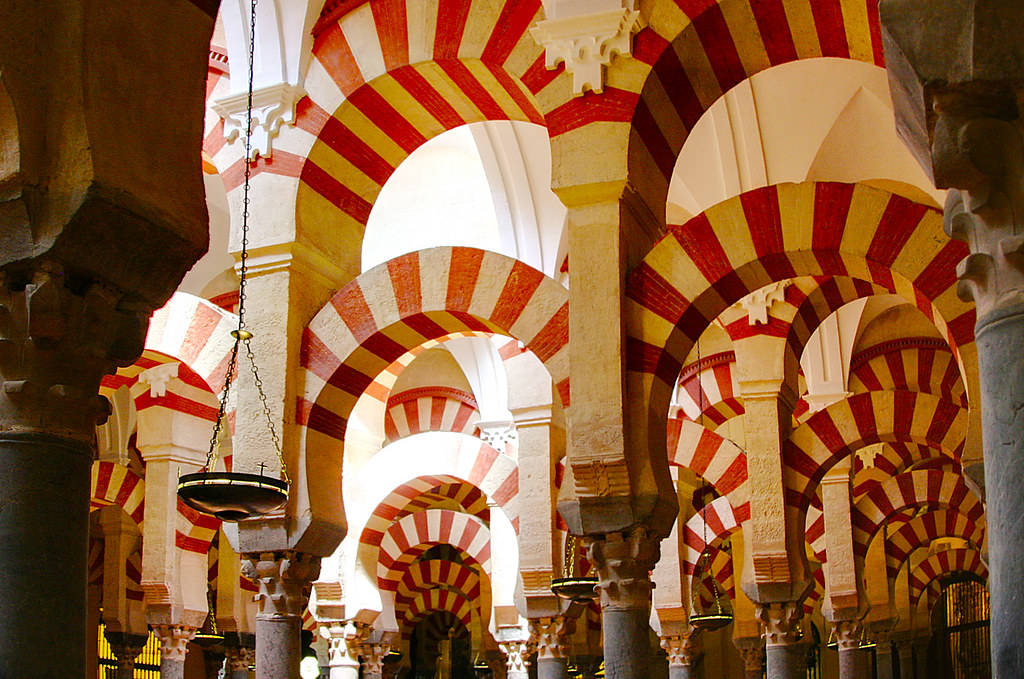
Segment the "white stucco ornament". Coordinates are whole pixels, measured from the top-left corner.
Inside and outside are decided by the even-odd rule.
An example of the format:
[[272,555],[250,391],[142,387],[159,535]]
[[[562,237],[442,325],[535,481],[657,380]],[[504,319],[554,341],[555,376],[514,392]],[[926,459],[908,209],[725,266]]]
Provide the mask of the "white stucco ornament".
[[[270,157],[272,153],[272,142],[283,124],[294,124],[296,103],[306,95],[305,90],[300,86],[287,83],[278,83],[253,90],[252,130],[250,160],[255,160],[256,156]],[[224,120],[224,135],[229,144],[242,137],[247,116],[248,92],[240,92],[218,99],[211,106]]]
[[545,3],[548,19],[539,22],[530,30],[534,40],[545,48],[545,64],[548,69],[554,69],[560,62],[564,62],[566,70],[572,74],[574,95],[581,96],[587,88],[596,93],[602,92],[604,81],[604,66],[608,65],[615,54],[631,56],[632,34],[640,28],[640,11],[634,8],[635,0],[626,0],[620,3],[599,3],[603,5],[611,4],[612,8],[582,13],[567,13],[563,15],[555,10],[556,2]]
[[150,396],[156,398],[165,396],[168,385],[170,381],[178,376],[180,364],[179,362],[168,362],[153,367],[140,372],[138,376],[138,381],[144,384],[148,384],[150,388]]

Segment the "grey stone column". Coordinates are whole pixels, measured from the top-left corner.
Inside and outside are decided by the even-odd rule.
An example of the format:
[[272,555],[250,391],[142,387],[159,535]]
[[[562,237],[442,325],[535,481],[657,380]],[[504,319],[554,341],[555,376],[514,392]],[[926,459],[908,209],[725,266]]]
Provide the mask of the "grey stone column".
[[765,641],[760,637],[747,637],[745,638],[737,638],[732,641],[742,657],[744,664],[744,675],[745,679],[761,679],[763,675],[763,668],[765,660]]
[[914,659],[913,644],[908,640],[897,644],[900,672],[900,679],[914,679]]
[[140,655],[148,637],[146,634],[133,634],[122,632],[113,632],[108,629],[104,631],[104,635],[111,648],[111,650],[118,662],[117,670],[115,675],[117,679],[133,679],[136,658]]
[[697,666],[703,654],[700,642],[699,632],[687,624],[685,629],[681,630],[679,634],[668,635],[660,637],[660,646],[667,653],[669,670],[669,679],[694,679],[697,675]]
[[[1024,44],[1019,37],[1024,21],[1024,5],[1013,0],[959,3],[932,3],[921,0],[889,0],[880,7],[887,66],[900,135],[939,188],[949,188],[945,208],[945,231],[953,238],[966,242],[970,253],[957,267],[959,296],[976,304],[975,337],[979,364],[990,592],[992,675],[1000,679],[1024,676],[1024,647],[1019,640],[1024,625],[1024,527],[1024,419],[1020,415],[1024,400],[1024,255],[1024,125],[1022,121]],[[977,482],[977,475],[967,466],[964,471]]]
[[305,553],[284,551],[243,555],[242,569],[244,574],[259,585],[257,599],[259,606],[255,623],[256,645],[256,679],[298,679],[301,650],[302,613],[308,603],[308,586],[319,575],[320,559]]
[[804,613],[801,602],[774,602],[763,604],[757,604],[757,615],[762,625],[768,679],[802,679],[804,660],[804,646],[798,642],[796,628]]
[[607,679],[648,679],[649,643],[649,625],[652,584],[649,574],[659,557],[660,541],[650,536],[645,526],[637,526],[626,533],[613,533],[597,538],[588,538],[588,556],[598,571],[602,613],[602,627],[605,673]]
[[534,618],[529,621],[532,645],[536,651],[537,675],[538,679],[566,679],[568,672],[567,664],[569,652],[567,635],[571,632],[574,626],[574,621],[563,616],[557,616]]
[[876,661],[876,672],[875,679],[894,679],[895,675],[895,670],[894,663],[895,659],[894,647],[889,632],[879,631],[875,633],[876,651],[875,650]]
[[863,626],[859,620],[837,620],[832,623],[838,645],[839,665],[839,679],[861,679],[863,660],[863,653],[860,648]]
[[161,679],[184,679],[184,665],[188,643],[196,634],[198,628],[184,625],[154,625],[153,630],[161,642],[161,658],[160,673]]

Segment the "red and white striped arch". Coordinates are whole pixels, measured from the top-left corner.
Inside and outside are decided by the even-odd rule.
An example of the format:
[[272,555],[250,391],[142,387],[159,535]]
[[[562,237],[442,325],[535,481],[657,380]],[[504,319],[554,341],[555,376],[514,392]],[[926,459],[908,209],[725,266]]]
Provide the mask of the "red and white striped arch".
[[967,410],[928,394],[890,391],[856,394],[816,413],[794,431],[783,446],[784,476],[788,503],[802,509],[815,500],[816,484],[836,462],[867,445],[883,441],[911,442],[940,449],[952,457],[959,458],[966,436],[968,415]]
[[904,390],[924,392],[944,398],[962,407],[967,407],[967,396],[957,363],[947,344],[939,338],[905,338],[879,344],[859,352],[852,357],[848,385],[849,390],[856,393],[881,390]]
[[676,395],[676,401],[680,406],[682,415],[711,429],[715,429],[726,421],[745,412],[733,366],[735,362],[735,352],[729,351],[705,357],[685,367],[680,375]]
[[395,601],[396,609],[400,610],[408,606],[417,595],[434,588],[440,588],[462,593],[471,601],[476,601],[481,593],[481,585],[480,576],[471,568],[452,561],[440,559],[415,562],[408,568],[399,583],[396,593]]
[[485,495],[475,486],[452,477],[440,476],[419,477],[394,489],[383,502],[376,507],[360,536],[360,542],[369,545],[378,544],[392,523],[401,519],[410,514],[432,508],[445,500],[452,500],[466,513],[477,517],[487,525],[490,520],[490,513]]
[[[614,80],[604,96],[614,102],[612,110],[600,119],[630,120],[628,163],[629,177],[644,178],[634,182],[650,209],[662,216],[675,162],[689,133],[711,105],[735,85],[768,68],[799,59],[829,57],[852,59],[882,66],[884,62],[875,0],[774,0],[770,2],[751,2],[747,0],[720,0],[716,2],[659,2],[658,16],[653,14],[650,27],[636,36],[634,49],[635,67],[645,78],[630,73],[630,79]],[[553,136],[562,129],[560,110],[547,115]]]
[[468,628],[471,624],[474,607],[473,601],[463,593],[451,590],[435,588],[418,593],[405,609],[401,627],[404,639],[410,638],[417,622],[431,613],[439,611],[450,613]]
[[[337,442],[343,441],[347,419],[356,402],[378,376],[396,360],[423,343],[467,331],[510,335],[525,344],[545,365],[565,403],[568,398],[568,294],[560,284],[519,261],[494,253],[464,247],[441,247],[403,255],[366,272],[339,291],[315,317],[304,332],[301,349],[304,389],[297,408],[296,422],[302,427],[306,455],[337,455]],[[311,482],[334,482],[338,480],[317,478]],[[386,403],[387,393],[375,396]]]
[[735,576],[732,553],[713,545],[708,547],[707,551],[710,557],[708,561],[711,572],[710,578],[706,573],[693,573],[691,583],[691,591],[696,592],[696,597],[692,597],[700,605],[700,610],[705,612],[713,610],[715,595],[712,587],[711,578],[717,583],[720,594],[726,596],[731,600],[735,598]]
[[823,564],[827,562],[826,544],[824,539],[825,531],[825,526],[823,513],[821,509],[812,505],[808,507],[805,522],[805,541],[810,548],[813,556],[818,562]]
[[924,591],[935,581],[945,576],[958,572],[964,572],[972,574],[984,580],[988,580],[988,571],[981,558],[981,553],[974,549],[950,549],[935,553],[923,561],[911,572],[909,581],[911,606],[915,607]]
[[887,574],[890,579],[895,579],[901,567],[915,550],[929,546],[934,540],[946,537],[956,537],[967,541],[972,548],[981,551],[985,538],[985,527],[953,508],[927,512],[905,523],[896,530],[886,535],[885,551]]
[[967,254],[965,246],[943,236],[940,213],[893,194],[861,185],[826,182],[782,184],[752,190],[716,205],[681,226],[669,226],[669,232],[629,275],[626,306],[627,356],[630,389],[645,401],[651,423],[660,421],[668,411],[672,386],[697,337],[725,309],[749,293],[771,282],[803,276],[842,276],[871,282],[916,304],[935,324],[967,366],[972,364],[974,311],[956,297],[955,263]]
[[819,564],[808,562],[812,569],[812,575],[814,582],[814,586],[808,594],[804,601],[803,607],[805,614],[811,615],[823,598],[825,586],[825,576],[823,567]]
[[727,498],[739,522],[749,519],[749,489],[747,485],[747,465],[745,452],[729,440],[695,422],[675,418],[668,421],[667,442],[669,453],[669,463],[689,469],[710,483],[720,495]]
[[178,499],[177,504],[179,519],[175,535],[175,545],[180,549],[201,554],[207,554],[221,524],[220,520],[208,515],[199,513]]
[[865,558],[871,541],[882,525],[894,515],[909,508],[926,507],[937,509],[955,510],[974,523],[984,526],[984,508],[980,500],[968,487],[959,474],[933,469],[927,469],[903,473],[886,481],[856,501],[852,510],[853,542],[854,554],[860,558]]
[[709,547],[726,539],[741,527],[742,521],[735,515],[727,497],[719,497],[705,506],[702,511],[691,517],[683,527],[683,540],[686,547],[683,562],[683,573],[691,576],[696,573],[698,563],[702,555]]
[[315,31],[312,61],[305,85],[309,95],[297,106],[296,125],[309,139],[310,146],[285,155],[275,151],[273,162],[262,169],[298,178],[297,221],[330,219],[340,233],[358,243],[377,195],[396,167],[416,148],[440,133],[468,123],[490,120],[514,120],[545,124],[533,94],[552,78],[543,67],[543,50],[526,31],[540,15],[541,0],[510,0],[501,4],[479,0],[440,0],[429,2],[398,0],[374,0],[357,8],[321,18]]
[[91,478],[90,509],[96,509],[103,506],[114,505],[120,506],[137,525],[141,534],[143,526],[145,493],[145,481],[127,467],[114,462],[98,460],[92,463]]
[[419,556],[433,545],[448,544],[459,549],[489,577],[491,548],[489,528],[475,516],[444,509],[430,509],[406,516],[391,525],[382,538],[377,565],[377,577],[379,589],[395,591],[405,571]]
[[385,435],[388,443],[407,436],[427,431],[448,431],[474,435],[479,415],[477,404],[472,394],[461,390],[447,387],[424,387],[407,390],[388,398],[385,416]]
[[[884,443],[879,453],[875,455],[873,462],[874,467],[889,476],[894,476],[910,468],[920,468],[933,462],[937,466],[950,466],[953,471],[960,471],[960,462],[956,457],[948,455],[945,451],[927,445],[898,441],[889,441]],[[860,467],[855,465],[855,471],[859,471]]]

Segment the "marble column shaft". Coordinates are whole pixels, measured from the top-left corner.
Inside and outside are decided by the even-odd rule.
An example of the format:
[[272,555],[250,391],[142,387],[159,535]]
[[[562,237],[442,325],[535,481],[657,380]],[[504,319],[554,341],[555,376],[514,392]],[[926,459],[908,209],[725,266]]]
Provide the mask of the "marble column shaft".
[[597,567],[602,613],[602,630],[605,665],[605,676],[609,679],[647,679],[650,652],[649,631],[652,584],[649,574],[659,557],[660,541],[650,536],[645,526],[637,526],[625,533],[615,533],[588,540],[588,559]]

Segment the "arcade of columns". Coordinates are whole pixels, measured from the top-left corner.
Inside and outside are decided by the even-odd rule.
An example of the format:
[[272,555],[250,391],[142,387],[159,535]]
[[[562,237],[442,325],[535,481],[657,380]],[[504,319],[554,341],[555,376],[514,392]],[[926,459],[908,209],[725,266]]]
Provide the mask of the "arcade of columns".
[[[249,322],[293,485],[286,511],[223,526],[177,502],[175,477],[203,465],[233,327],[245,92],[247,4],[197,0],[139,3],[6,0],[0,30],[0,278],[1,619],[0,676],[94,676],[99,621],[125,678],[151,629],[162,642],[161,676],[191,678],[221,667],[234,679],[298,677],[302,629],[313,630],[320,664],[332,679],[387,676],[462,648],[498,676],[561,679],[573,668],[610,677],[803,677],[814,626],[837,639],[823,676],[868,677],[866,639],[876,642],[875,677],[926,677],[930,614],[951,574],[985,580],[991,597],[992,677],[1024,677],[1019,590],[1024,580],[1020,411],[1024,368],[1017,355],[1024,331],[1022,90],[1024,9],[1012,0],[956,4],[911,0],[608,0],[258,1]],[[480,249],[439,230],[425,248],[367,259],[378,196],[412,152],[465,125],[490,138],[511,235]],[[220,466],[280,472],[250,374],[237,377]],[[550,593],[551,579],[569,574],[563,548],[569,534],[584,537],[575,557],[599,578],[595,604],[569,604]],[[700,632],[689,621],[723,592],[736,618],[724,631]],[[823,121],[795,109],[827,100],[831,81],[858,83]],[[192,641],[212,616],[225,638],[213,653]],[[552,163],[530,157],[524,140],[544,130]],[[558,207],[541,209],[540,166]]]

